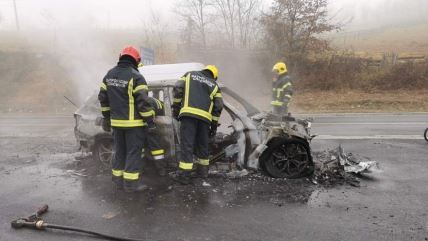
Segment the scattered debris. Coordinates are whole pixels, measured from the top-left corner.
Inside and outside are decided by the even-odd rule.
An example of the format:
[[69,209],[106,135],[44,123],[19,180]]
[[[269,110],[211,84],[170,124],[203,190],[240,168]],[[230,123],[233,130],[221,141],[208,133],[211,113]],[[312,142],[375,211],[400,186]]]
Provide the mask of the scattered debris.
[[231,179],[236,179],[241,178],[246,176],[251,173],[249,171],[245,169],[239,170],[235,168],[229,168],[210,168],[209,172],[209,176],[212,177],[217,177]]
[[203,181],[202,186],[205,187],[211,187],[211,184],[205,181]]
[[35,159],[34,157],[30,160],[25,161],[26,164],[32,163],[37,161],[36,158]]
[[83,169],[79,171],[71,170],[67,170],[66,173],[72,175],[83,177],[88,177],[88,175],[80,173],[85,171],[85,169]]
[[250,173],[246,170],[248,169],[243,169],[241,170],[233,170],[225,174],[229,178],[240,178],[248,175]]
[[365,173],[369,173],[375,169],[379,169],[376,161],[372,161],[367,158],[363,157],[357,156],[351,153],[345,153],[344,149],[340,146],[333,150],[329,150],[322,152],[318,153],[314,153],[314,159],[315,169],[314,176],[311,181],[315,184],[315,183],[326,184],[330,185],[339,182],[344,182],[352,186],[359,186],[359,179],[354,175],[356,174],[360,175]]
[[79,152],[74,155],[75,160],[79,160],[78,161],[87,159],[89,157],[91,158],[92,157],[92,153],[86,152],[86,153],[82,151],[83,152]]
[[118,215],[118,213],[110,212],[107,213],[103,215],[102,214],[102,218],[107,219],[111,219]]

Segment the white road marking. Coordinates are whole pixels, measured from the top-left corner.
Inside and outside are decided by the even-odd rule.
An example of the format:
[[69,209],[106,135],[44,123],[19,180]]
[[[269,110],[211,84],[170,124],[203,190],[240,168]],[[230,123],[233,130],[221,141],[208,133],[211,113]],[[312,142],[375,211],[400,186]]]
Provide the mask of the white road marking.
[[423,125],[428,126],[428,122],[386,122],[383,123],[379,122],[366,123],[360,122],[354,123],[338,122],[334,122],[322,123],[312,122],[313,126],[320,125]]
[[360,136],[344,136],[324,135],[319,135],[314,138],[314,140],[320,139],[318,140],[372,140],[376,139],[393,140],[422,140],[424,139],[422,135],[380,135]]
[[408,116],[427,116],[428,112],[406,112],[386,113],[379,113],[375,112],[373,113],[301,113],[293,115],[294,116],[298,117],[307,116],[330,117],[345,117],[349,116],[351,117],[358,116],[356,117],[379,116],[401,116],[399,117]]

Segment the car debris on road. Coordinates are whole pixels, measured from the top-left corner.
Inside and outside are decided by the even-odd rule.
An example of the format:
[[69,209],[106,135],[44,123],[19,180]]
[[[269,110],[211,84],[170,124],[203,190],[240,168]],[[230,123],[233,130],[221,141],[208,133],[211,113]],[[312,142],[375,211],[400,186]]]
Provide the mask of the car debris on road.
[[328,184],[332,184],[339,181],[344,181],[349,184],[353,186],[359,186],[359,181],[357,177],[363,174],[369,173],[376,170],[380,170],[377,162],[359,156],[351,153],[346,153],[341,145],[335,149],[322,152],[318,153],[314,153],[314,162],[315,168],[314,175],[312,179],[314,183]]

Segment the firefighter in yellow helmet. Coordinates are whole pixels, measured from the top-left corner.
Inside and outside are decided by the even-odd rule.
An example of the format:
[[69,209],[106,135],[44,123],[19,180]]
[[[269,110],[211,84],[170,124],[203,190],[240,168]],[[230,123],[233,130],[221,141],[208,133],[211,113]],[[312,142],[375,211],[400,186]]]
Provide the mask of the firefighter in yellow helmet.
[[183,184],[191,184],[190,174],[193,169],[193,156],[197,156],[196,170],[200,177],[205,178],[208,176],[209,159],[209,149],[208,151],[209,137],[215,136],[220,116],[223,106],[221,91],[216,82],[218,75],[218,69],[213,65],[209,65],[200,71],[192,71],[185,74],[181,79],[177,81],[173,90],[174,95],[174,99],[172,107],[174,117],[180,121],[180,137],[181,157],[179,160],[179,169],[176,173],[175,180]]
[[274,73],[272,95],[272,99],[271,104],[273,108],[273,114],[279,116],[283,116],[288,115],[288,107],[292,98],[293,93],[291,79],[288,73],[286,64],[283,62],[277,62],[273,67],[272,72]]

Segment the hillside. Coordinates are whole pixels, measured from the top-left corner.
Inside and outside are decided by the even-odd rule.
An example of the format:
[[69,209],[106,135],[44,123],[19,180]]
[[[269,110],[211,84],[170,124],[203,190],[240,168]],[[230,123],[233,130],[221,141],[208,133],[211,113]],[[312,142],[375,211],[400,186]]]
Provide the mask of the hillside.
[[333,45],[341,49],[353,50],[359,52],[361,51],[371,53],[380,53],[378,52],[387,53],[413,53],[428,54],[428,23],[421,23],[414,25],[392,26],[360,31],[346,32],[346,31],[331,35],[329,37],[332,41]]
[[2,74],[0,78],[3,87],[0,90],[0,112],[63,112],[74,108],[65,100],[64,95],[69,96],[73,99],[74,85],[67,77],[66,72],[51,55],[37,53],[17,51],[8,52],[0,51],[0,71]]

